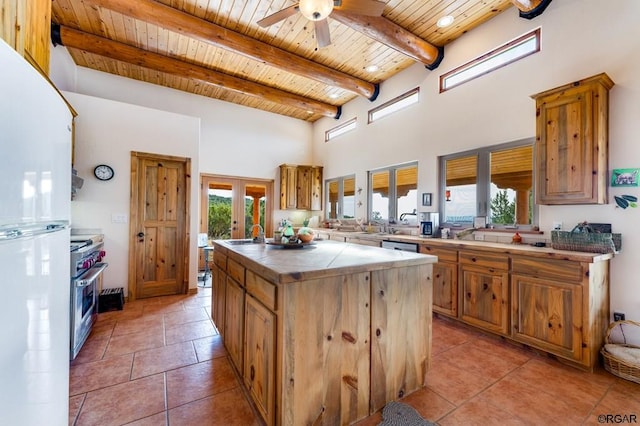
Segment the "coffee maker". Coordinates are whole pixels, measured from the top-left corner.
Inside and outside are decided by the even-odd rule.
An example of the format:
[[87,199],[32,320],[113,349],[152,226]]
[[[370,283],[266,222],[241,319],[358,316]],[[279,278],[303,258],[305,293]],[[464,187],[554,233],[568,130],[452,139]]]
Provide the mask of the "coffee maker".
[[439,232],[439,213],[433,212],[420,212],[419,216],[420,218],[420,233],[422,237],[430,238],[437,237]]

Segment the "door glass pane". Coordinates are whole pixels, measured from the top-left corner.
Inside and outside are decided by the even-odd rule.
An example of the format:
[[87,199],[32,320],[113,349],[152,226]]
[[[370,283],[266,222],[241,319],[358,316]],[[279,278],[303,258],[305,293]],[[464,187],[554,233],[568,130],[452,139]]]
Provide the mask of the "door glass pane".
[[232,188],[231,184],[219,183],[211,183],[209,186],[208,196],[209,200],[208,217],[208,235],[210,240],[221,239],[227,239],[231,238],[232,195]]
[[490,156],[491,184],[491,192],[490,213],[491,223],[498,224],[531,224],[533,215],[532,185],[533,153],[533,145],[519,147],[492,152]]
[[473,156],[463,157],[446,160],[445,166],[446,178],[444,216],[444,222],[455,223],[472,223],[474,218],[477,214],[476,190],[477,182],[477,156]]
[[371,177],[371,189],[372,193],[371,208],[371,220],[389,220],[389,172],[387,169],[386,171],[372,172]]
[[[264,232],[265,226],[265,214],[266,192],[266,186],[253,184],[245,186],[245,204],[244,208],[245,218],[245,223],[244,238],[253,238],[258,236],[261,228]],[[253,225],[255,224],[260,225],[260,228]]]
[[326,200],[327,218],[330,219],[334,219],[338,218],[338,205],[339,201],[338,184],[338,180],[328,181],[327,184],[327,202]]
[[351,177],[349,178],[344,178],[343,183],[343,218],[348,219],[355,218],[356,207],[355,192],[355,177]]
[[417,166],[413,166],[406,168],[398,169],[396,172],[396,184],[397,204],[396,209],[398,216],[397,220],[413,225],[417,225]]

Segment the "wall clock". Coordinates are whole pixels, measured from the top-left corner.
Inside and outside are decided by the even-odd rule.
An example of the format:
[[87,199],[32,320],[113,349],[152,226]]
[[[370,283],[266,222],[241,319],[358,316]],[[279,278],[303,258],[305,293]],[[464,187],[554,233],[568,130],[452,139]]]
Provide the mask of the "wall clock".
[[94,168],[94,174],[96,178],[103,181],[107,181],[113,178],[114,176],[114,172],[113,168],[107,165],[99,165]]

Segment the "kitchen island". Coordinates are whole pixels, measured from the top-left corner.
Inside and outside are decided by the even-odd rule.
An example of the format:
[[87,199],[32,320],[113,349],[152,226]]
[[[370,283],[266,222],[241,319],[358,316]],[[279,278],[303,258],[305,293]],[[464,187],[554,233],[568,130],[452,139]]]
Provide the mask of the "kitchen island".
[[432,298],[432,266],[437,260],[436,256],[389,250],[331,241],[321,241],[305,247],[292,249],[269,245],[218,240],[213,242],[214,250],[212,316],[231,358],[260,414],[268,425],[311,424],[350,424],[379,410],[389,401],[398,399],[424,386],[426,373],[430,363]]

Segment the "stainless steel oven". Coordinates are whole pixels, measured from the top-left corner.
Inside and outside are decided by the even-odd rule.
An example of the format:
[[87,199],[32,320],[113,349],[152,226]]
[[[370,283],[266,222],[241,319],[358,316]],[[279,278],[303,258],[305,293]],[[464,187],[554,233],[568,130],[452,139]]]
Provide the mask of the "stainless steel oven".
[[106,254],[103,248],[103,241],[96,242],[89,240],[71,241],[71,326],[70,359],[74,360],[90,333],[93,325],[97,319],[98,309],[98,299],[99,291],[102,287],[103,270],[109,265],[101,261]]

